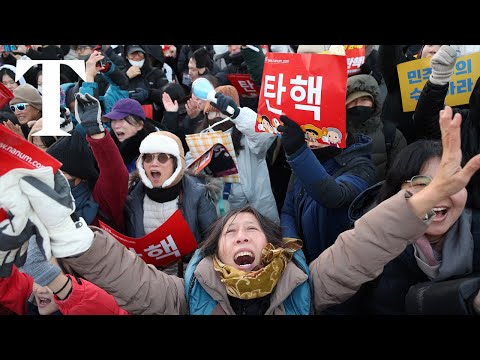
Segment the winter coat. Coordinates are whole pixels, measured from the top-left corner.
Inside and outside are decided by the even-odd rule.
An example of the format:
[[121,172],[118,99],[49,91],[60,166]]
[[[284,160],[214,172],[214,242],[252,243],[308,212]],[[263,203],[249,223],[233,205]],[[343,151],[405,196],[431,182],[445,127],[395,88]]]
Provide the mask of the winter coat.
[[[402,191],[382,203],[357,221],[355,228],[341,233],[334,244],[323,252],[309,265],[315,310],[320,312],[330,306],[343,302],[356,293],[362,284],[375,278],[382,272],[384,265],[404,251],[409,244],[424,233],[428,225],[415,215],[408,204],[406,192]],[[117,241],[105,231],[92,227],[95,234],[91,247],[79,256],[62,259],[68,266],[115,297],[117,304],[132,314],[186,314],[188,310],[183,279],[162,272],[147,264],[139,257]],[[215,277],[213,267],[198,267],[196,276],[205,280],[205,286],[222,286]],[[222,309],[227,313],[232,312],[228,307]],[[207,279],[215,279],[215,284],[209,283]],[[283,276],[289,276],[287,271]]]
[[[206,188],[197,178],[184,174],[182,181],[182,213],[198,243],[201,243],[209,226],[217,219],[216,211],[213,203],[206,196]],[[141,237],[146,236],[143,222],[144,216],[143,202],[145,195],[145,185],[140,180],[128,196],[125,206],[126,235],[133,237]]]
[[384,125],[380,116],[382,110],[378,85],[374,78],[369,75],[357,75],[350,78],[346,93],[347,97],[352,93],[359,91],[365,91],[372,95],[374,99],[374,112],[370,118],[360,125],[349,124],[347,118],[347,128],[349,133],[353,135],[362,134],[369,136],[372,140],[372,160],[378,169],[376,182],[383,180],[390,165],[398,152],[406,146],[406,141],[402,133],[397,128],[390,151],[387,151],[387,147],[385,137],[383,130]]
[[281,214],[282,234],[285,237],[299,238],[303,240],[305,253],[308,263],[317,258],[320,253],[333,244],[339,234],[349,228],[348,207],[356,196],[373,184],[376,177],[376,169],[370,158],[372,142],[369,137],[362,135],[357,135],[356,142],[347,148],[339,155],[321,164],[306,144],[295,153],[286,158],[292,169],[292,175],[285,199]]
[[[88,281],[83,279],[76,279],[70,275],[65,275],[71,279],[72,291],[66,299],[62,300],[55,296],[54,297],[60,311],[64,315],[128,315],[128,312],[119,307],[112,296],[100,288]],[[19,271],[14,265],[11,275],[5,278],[0,278],[0,303],[8,309],[19,315],[27,315],[27,302],[32,294],[34,281],[32,277]]]

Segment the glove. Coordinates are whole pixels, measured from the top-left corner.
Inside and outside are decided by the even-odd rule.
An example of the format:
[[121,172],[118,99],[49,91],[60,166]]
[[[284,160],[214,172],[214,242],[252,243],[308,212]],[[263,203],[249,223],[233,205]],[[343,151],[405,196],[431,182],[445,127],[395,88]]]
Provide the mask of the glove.
[[430,63],[432,68],[432,72],[429,79],[432,84],[439,85],[444,85],[449,83],[453,74],[456,61],[457,53],[453,48],[448,45],[442,45],[436,54],[431,58]]
[[15,217],[12,219],[7,219],[0,223],[0,278],[5,278],[10,276],[13,265],[20,267],[25,263],[27,256],[28,243],[35,240],[35,227],[29,219],[26,225],[21,231],[17,232],[12,224]]
[[151,93],[147,90],[143,88],[136,88],[134,93],[131,93],[129,97],[141,103],[145,101],[149,98],[150,94]]
[[[30,239],[34,237],[37,229],[30,219],[33,213],[28,199],[21,191],[19,185],[19,179],[24,175],[29,173],[29,170],[17,168],[10,171],[0,177],[0,207],[6,210],[9,217],[0,222],[0,277],[6,277],[10,276],[14,264],[18,267],[24,265],[27,255],[27,250]],[[50,252],[50,247],[48,244],[48,252]]]
[[287,155],[291,156],[303,146],[305,145],[305,136],[303,131],[299,125],[295,122],[284,115],[281,115],[280,118],[284,125],[277,126],[278,131],[282,132],[281,142]]
[[61,129],[67,132],[69,132],[73,130],[73,123],[71,119],[70,112],[70,111],[67,107],[60,106],[60,116],[61,114],[60,121],[61,121],[60,126]]
[[27,254],[27,258],[24,266],[20,270],[25,273],[33,277],[34,281],[41,286],[45,286],[52,282],[61,272],[61,269],[57,266],[51,263],[47,260],[45,255],[37,243],[36,239],[32,239],[32,241],[29,241]]
[[[78,221],[74,222],[71,217],[75,209],[74,200],[67,180],[59,170],[53,177],[52,175],[51,168],[40,168],[32,171],[32,175],[22,177],[20,181],[20,187],[23,193],[27,196],[33,210],[46,228],[50,238],[51,250],[53,255],[58,258],[68,257],[80,254],[89,249],[93,239],[93,233],[88,227],[84,219],[80,218]],[[46,169],[50,171],[43,171]]]
[[[211,105],[218,109],[225,115],[229,116],[233,119],[234,119],[239,115],[240,111],[240,109],[235,102],[231,97],[217,92],[215,95],[216,100],[217,98],[217,103],[211,102]],[[228,106],[230,106],[234,111],[233,115],[227,111]]]
[[99,134],[104,132],[104,128],[101,119],[101,109],[99,101],[94,97],[89,94],[82,95],[84,94],[77,93],[75,96],[75,116],[77,120],[82,126],[88,135],[92,135]]

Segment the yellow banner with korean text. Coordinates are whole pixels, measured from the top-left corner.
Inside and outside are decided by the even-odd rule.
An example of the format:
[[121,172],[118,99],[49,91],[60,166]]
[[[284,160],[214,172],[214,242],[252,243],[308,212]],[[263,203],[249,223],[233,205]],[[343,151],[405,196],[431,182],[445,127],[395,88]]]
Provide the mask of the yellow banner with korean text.
[[[468,104],[470,96],[473,90],[476,81],[480,75],[480,52],[476,52],[457,58],[452,78],[449,85],[449,89],[444,103],[450,106],[454,106]],[[430,64],[430,57],[421,59],[410,61],[397,65],[397,69],[399,78],[403,110],[405,112],[414,111],[422,90],[432,71]]]

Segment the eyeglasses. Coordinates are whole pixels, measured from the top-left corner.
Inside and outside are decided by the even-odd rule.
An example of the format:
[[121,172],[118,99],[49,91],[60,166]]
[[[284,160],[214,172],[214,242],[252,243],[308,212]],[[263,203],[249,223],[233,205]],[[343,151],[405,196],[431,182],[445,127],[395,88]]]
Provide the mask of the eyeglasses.
[[172,155],[164,153],[152,154],[148,153],[143,155],[143,162],[148,163],[149,163],[153,162],[156,157],[158,161],[158,162],[162,164],[166,163],[169,159],[173,157]]
[[27,103],[18,103],[14,105],[10,105],[10,108],[12,112],[15,112],[15,110],[22,111],[24,111],[29,104]]
[[413,191],[416,192],[420,191],[431,183],[432,179],[430,176],[424,175],[414,175],[410,180],[406,180],[405,183],[410,183],[410,186]]

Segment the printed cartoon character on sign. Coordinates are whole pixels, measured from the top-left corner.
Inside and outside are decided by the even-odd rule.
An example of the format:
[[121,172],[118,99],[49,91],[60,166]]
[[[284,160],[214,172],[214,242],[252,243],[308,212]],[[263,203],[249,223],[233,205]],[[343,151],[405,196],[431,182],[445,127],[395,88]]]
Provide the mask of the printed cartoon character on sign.
[[326,143],[328,143],[328,141],[326,137],[327,135],[327,129],[325,128],[319,128],[311,124],[301,125],[302,130],[305,132],[305,139],[307,143],[310,148],[314,147],[318,147],[319,143],[319,139]]
[[258,115],[257,120],[259,124],[258,127],[261,130],[271,133],[275,135],[279,135],[277,128],[280,124],[277,119],[273,118],[273,125],[269,118],[265,115]]
[[340,147],[340,143],[342,139],[342,135],[341,131],[336,128],[330,127],[329,126],[326,130],[328,131],[327,137],[329,145],[331,146],[335,146],[338,148]]

